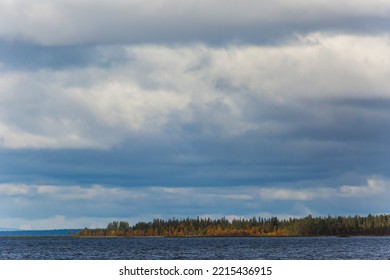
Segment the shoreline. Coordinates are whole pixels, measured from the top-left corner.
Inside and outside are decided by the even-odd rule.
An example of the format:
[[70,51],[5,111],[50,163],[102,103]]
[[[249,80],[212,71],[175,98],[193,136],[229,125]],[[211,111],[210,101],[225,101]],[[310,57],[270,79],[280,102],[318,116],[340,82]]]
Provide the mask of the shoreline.
[[319,236],[259,236],[26,236],[20,235],[22,236],[0,236],[0,239],[41,239],[45,238],[58,239],[104,239],[102,238],[111,239],[153,239],[157,238],[172,239],[181,238],[185,239],[198,238],[204,239],[223,238],[267,238],[272,238],[270,239],[277,238],[368,238],[373,237],[382,238],[386,238],[390,237],[390,235],[361,235],[339,236],[333,235],[325,236],[327,235]]

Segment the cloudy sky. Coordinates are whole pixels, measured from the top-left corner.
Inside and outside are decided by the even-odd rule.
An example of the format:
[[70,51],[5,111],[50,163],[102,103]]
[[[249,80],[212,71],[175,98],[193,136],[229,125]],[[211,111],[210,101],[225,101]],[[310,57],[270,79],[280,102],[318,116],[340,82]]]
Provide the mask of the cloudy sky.
[[32,229],[105,226],[109,221],[123,219],[133,223],[154,218],[209,217],[291,217],[390,213],[390,2],[386,0],[316,0],[276,1],[244,0],[112,0],[108,1],[84,0],[2,0],[0,4],[0,228]]

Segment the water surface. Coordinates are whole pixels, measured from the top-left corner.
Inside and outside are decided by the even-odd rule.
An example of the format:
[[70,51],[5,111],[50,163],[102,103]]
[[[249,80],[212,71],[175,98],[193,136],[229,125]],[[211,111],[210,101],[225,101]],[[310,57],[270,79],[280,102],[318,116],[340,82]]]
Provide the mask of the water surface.
[[348,238],[328,237],[275,237],[269,238],[263,237],[227,238],[137,238],[73,238],[45,237],[25,238],[15,237],[13,238],[0,238],[0,259],[27,260],[35,259],[42,260],[61,260],[65,259],[78,260],[112,260],[116,259],[127,260],[138,260],[145,259],[149,260],[170,259],[209,259],[213,260],[230,259],[261,259],[278,260],[283,259],[292,260],[355,259],[390,260],[390,237],[352,237]]

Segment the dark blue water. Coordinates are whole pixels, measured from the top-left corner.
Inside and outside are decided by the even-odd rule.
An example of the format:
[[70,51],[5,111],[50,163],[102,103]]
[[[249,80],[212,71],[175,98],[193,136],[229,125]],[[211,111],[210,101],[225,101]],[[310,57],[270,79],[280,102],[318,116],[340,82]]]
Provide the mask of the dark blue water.
[[332,237],[290,238],[286,237],[264,238],[53,238],[44,237],[40,238],[0,238],[0,259],[27,260],[31,259],[46,260],[60,260],[64,259],[79,260],[110,260],[119,259],[123,260],[194,259],[210,259],[214,260],[229,259],[260,259],[277,260],[281,259],[294,260],[351,259],[355,260],[364,259],[378,260],[383,259],[390,260],[390,237],[358,237],[342,238]]

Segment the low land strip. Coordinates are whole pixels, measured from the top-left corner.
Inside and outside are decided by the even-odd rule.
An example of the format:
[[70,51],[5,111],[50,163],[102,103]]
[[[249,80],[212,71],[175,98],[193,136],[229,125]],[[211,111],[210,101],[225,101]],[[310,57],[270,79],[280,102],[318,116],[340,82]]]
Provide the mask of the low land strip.
[[179,237],[184,236],[191,237],[242,236],[390,236],[390,215],[370,215],[364,217],[360,216],[316,217],[309,216],[302,218],[293,218],[280,220],[276,217],[267,218],[255,217],[248,219],[237,219],[229,220],[225,218],[218,219],[202,218],[170,219],[166,220],[160,219],[155,219],[150,222],[140,222],[131,227],[127,221],[115,221],[108,224],[106,228],[100,228],[92,229],[86,228],[77,233],[75,236],[80,237],[113,237],[117,236],[128,237],[145,237],[150,236]]

